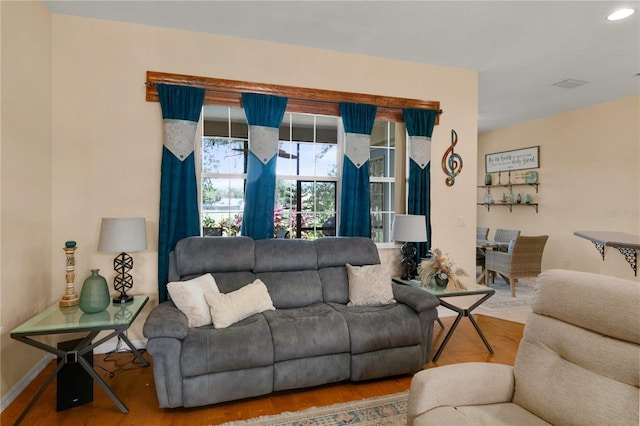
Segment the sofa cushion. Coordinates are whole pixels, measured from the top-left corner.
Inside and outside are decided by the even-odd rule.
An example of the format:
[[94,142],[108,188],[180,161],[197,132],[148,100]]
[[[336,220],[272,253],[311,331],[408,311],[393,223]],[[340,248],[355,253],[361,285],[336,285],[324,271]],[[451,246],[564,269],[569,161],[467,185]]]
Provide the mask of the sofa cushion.
[[316,270],[318,269],[316,248],[313,241],[297,239],[265,239],[254,241],[255,251],[255,265],[253,269],[255,273],[310,270]]
[[322,287],[322,298],[325,303],[333,302],[335,303],[346,304],[349,302],[348,281],[346,266],[339,266],[337,267],[327,267],[319,269],[318,273]]
[[327,237],[314,240],[316,246],[318,262],[318,273],[320,277],[322,288],[322,296],[325,303],[332,302],[346,304],[349,300],[349,291],[347,273],[345,263],[355,266],[379,264],[380,260],[376,245],[370,238],[358,237]]
[[279,361],[323,355],[349,352],[349,332],[345,319],[337,312],[328,305],[321,303],[301,308],[285,309],[263,312],[270,328],[274,346],[275,362]]
[[264,282],[268,289],[274,304],[277,309],[293,308],[302,307],[322,302],[322,290],[319,276],[317,270],[310,270],[306,271],[274,272],[266,272],[256,273],[256,277],[260,279]]
[[184,313],[187,318],[189,327],[198,327],[211,324],[211,317],[209,307],[205,298],[205,293],[220,293],[212,274],[205,274],[190,280],[184,281],[171,282],[167,284],[167,289],[171,299],[179,310]]
[[209,292],[205,294],[206,301],[210,307],[210,313],[212,322],[215,328],[225,328],[239,321],[252,315],[266,311],[275,309],[272,302],[266,287],[259,279],[235,291],[229,293]]
[[271,366],[273,362],[273,344],[269,327],[263,315],[258,313],[226,328],[215,329],[212,325],[198,328],[190,329],[182,343],[182,349],[180,357],[180,365],[183,377],[195,376],[205,374],[266,366]]
[[327,237],[314,240],[317,252],[317,260],[318,268],[341,266],[343,267],[347,263],[357,266],[372,264],[379,264],[380,260],[376,245],[370,238],[360,237]]
[[412,309],[403,304],[393,304],[381,306],[345,306],[340,304],[330,303],[332,307],[342,314],[348,325],[351,344],[351,353],[356,354],[397,347],[416,345],[421,343],[420,329],[421,329],[418,317]]
[[179,277],[199,275],[206,273],[245,271],[251,271],[254,266],[254,240],[248,237],[188,237],[177,242],[174,252],[176,269]]
[[391,274],[388,265],[375,265],[353,266],[346,263],[349,287],[349,305],[353,306],[362,305],[381,305],[395,303],[392,288]]

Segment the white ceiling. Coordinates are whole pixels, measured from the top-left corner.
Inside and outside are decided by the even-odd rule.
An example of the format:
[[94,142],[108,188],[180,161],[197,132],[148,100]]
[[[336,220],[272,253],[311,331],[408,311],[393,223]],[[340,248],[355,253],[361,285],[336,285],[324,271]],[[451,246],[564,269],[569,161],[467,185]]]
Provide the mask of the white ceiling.
[[[486,131],[640,93],[640,1],[397,1],[163,1],[151,0],[129,1],[60,1],[48,0],[47,4],[52,12],[269,41],[288,44],[477,70],[479,78],[479,132]],[[615,22],[606,21],[606,16],[620,6],[634,7],[637,13],[624,20]],[[571,89],[552,86],[565,79],[579,80],[587,83]]]

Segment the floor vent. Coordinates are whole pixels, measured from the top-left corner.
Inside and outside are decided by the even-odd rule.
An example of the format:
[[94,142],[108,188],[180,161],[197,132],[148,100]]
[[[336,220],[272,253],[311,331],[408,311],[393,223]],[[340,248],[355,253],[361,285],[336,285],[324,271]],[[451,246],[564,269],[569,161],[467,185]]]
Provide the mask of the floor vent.
[[581,86],[588,83],[585,81],[578,80],[572,79],[566,79],[564,80],[556,83],[552,85],[556,87],[557,87],[570,89]]

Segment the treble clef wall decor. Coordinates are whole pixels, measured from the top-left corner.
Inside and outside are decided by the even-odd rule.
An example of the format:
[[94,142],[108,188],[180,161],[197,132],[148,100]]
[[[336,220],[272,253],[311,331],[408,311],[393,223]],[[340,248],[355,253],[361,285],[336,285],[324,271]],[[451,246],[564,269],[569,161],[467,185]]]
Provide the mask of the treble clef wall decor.
[[451,132],[451,145],[445,152],[442,159],[442,168],[445,174],[448,176],[445,181],[448,186],[453,186],[455,182],[455,177],[460,174],[463,164],[462,157],[458,154],[454,153],[454,148],[458,141],[458,139],[456,131],[452,129]]

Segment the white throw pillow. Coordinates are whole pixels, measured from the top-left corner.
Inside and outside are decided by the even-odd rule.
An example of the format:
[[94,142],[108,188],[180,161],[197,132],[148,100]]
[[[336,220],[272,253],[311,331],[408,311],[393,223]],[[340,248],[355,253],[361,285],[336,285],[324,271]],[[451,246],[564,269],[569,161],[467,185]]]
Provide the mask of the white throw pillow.
[[235,291],[227,293],[206,293],[205,297],[210,309],[210,315],[215,328],[225,328],[237,322],[254,314],[269,310],[275,310],[266,286],[261,280],[257,279],[252,283],[247,285]]
[[211,274],[206,274],[187,281],[170,282],[166,285],[171,299],[179,310],[187,316],[188,324],[190,328],[208,325],[212,323],[208,305],[205,297],[205,293],[220,293],[214,278]]
[[391,280],[391,274],[388,265],[379,264],[377,265],[366,265],[358,267],[346,264],[349,288],[349,301],[348,305],[352,306],[357,305],[381,305],[395,303],[393,295]]

